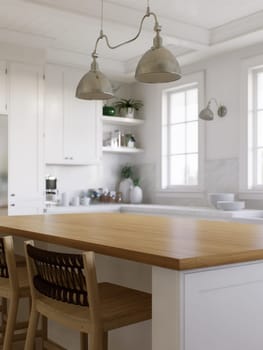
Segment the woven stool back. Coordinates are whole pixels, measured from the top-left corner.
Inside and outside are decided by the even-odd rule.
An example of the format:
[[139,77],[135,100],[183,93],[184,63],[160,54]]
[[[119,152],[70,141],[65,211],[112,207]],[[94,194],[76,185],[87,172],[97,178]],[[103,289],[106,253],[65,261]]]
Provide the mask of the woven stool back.
[[30,258],[33,260],[36,273],[33,279],[34,286],[38,292],[48,297],[61,301],[77,305],[88,306],[88,298],[85,277],[83,271],[84,268],[82,255],[78,254],[67,254],[42,250],[31,245],[27,245],[27,252]]

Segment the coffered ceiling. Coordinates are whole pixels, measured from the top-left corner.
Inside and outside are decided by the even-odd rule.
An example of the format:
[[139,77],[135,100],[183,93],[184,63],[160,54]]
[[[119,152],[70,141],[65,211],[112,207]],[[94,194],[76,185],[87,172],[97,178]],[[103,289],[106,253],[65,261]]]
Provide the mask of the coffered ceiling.
[[[181,64],[189,63],[197,59],[220,52],[262,41],[263,35],[263,0],[257,0],[249,1],[243,0],[150,0],[151,9],[157,14],[163,29],[162,34],[166,46],[176,54]],[[90,53],[94,47],[95,40],[98,35],[100,27],[100,0],[0,0],[0,41],[23,44],[29,46],[46,48],[49,61],[58,62],[87,66],[90,62]],[[145,12],[147,0],[104,0],[104,31],[108,34],[112,44],[131,38],[137,33],[139,21]],[[104,43],[99,45],[100,65],[110,73],[120,77],[129,77],[133,71],[137,60],[151,46],[153,35],[153,20],[148,19],[145,23],[142,36],[133,43],[115,50],[109,50]]]

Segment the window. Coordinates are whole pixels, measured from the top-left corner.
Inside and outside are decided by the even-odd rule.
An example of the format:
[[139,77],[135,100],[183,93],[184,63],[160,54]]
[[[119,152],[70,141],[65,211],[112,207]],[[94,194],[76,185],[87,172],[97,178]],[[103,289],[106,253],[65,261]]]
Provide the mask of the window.
[[256,189],[263,190],[263,68],[259,68],[255,69],[251,69],[249,72],[248,81],[248,102],[247,139],[247,157],[248,155],[247,164],[247,181],[249,189]]
[[161,179],[161,185],[162,189],[178,191],[193,191],[201,187],[201,161],[200,152],[202,147],[200,147],[200,125],[202,122],[198,120],[198,116],[200,100],[200,85],[197,81],[192,83],[180,86],[163,92],[162,136],[162,156]]

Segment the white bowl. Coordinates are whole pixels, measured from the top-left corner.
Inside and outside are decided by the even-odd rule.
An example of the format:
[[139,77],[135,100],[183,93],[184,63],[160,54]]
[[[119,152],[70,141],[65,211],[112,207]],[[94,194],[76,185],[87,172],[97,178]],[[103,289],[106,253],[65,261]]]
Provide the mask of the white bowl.
[[218,201],[217,203],[217,207],[218,209],[234,211],[237,210],[241,210],[245,208],[245,202],[243,201]]
[[210,204],[211,205],[217,208],[217,202],[220,201],[234,201],[235,194],[233,193],[208,193],[208,200]]

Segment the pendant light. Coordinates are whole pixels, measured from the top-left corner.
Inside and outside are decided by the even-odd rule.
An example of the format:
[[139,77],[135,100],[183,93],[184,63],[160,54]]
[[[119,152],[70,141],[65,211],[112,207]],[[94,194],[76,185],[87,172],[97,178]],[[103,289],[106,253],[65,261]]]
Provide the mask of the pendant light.
[[114,49],[135,41],[140,35],[142,31],[142,27],[145,19],[152,16],[155,22],[154,29],[156,33],[152,48],[145,53],[140,60],[137,66],[135,76],[136,80],[146,83],[163,83],[175,81],[181,78],[181,72],[179,64],[173,54],[167,49],[162,46],[162,39],[160,35],[161,29],[156,14],[150,11],[149,0],[147,0],[147,8],[146,13],[141,20],[138,32],[136,36],[126,41],[114,46],[112,46],[109,42],[108,36],[103,32],[103,14],[104,0],[101,0],[101,27],[99,36],[96,41],[95,47],[92,53],[92,61],[90,71],[82,77],[78,85],[76,92],[76,97],[81,99],[92,100],[104,100],[112,98],[114,96],[111,84],[108,79],[99,69],[97,61],[98,57],[97,50],[98,44],[100,40],[104,39],[109,49]]

